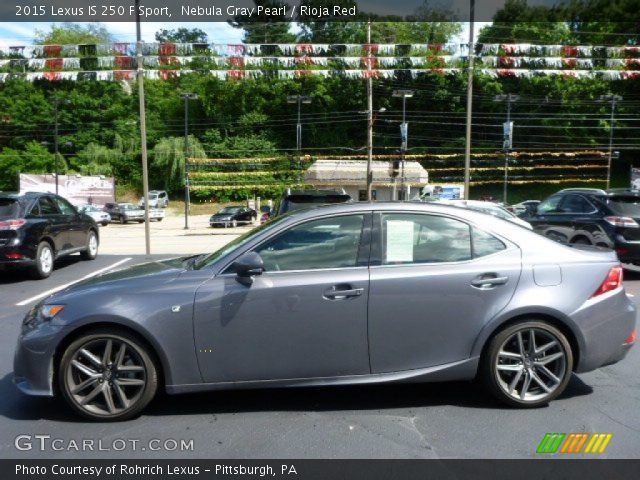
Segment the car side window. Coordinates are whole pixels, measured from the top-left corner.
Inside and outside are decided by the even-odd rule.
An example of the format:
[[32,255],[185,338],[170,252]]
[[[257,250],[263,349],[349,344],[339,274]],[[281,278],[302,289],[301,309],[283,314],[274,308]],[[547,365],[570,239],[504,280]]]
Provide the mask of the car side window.
[[76,210],[74,208],[68,201],[64,199],[59,197],[55,197],[54,199],[59,209],[62,213],[64,215],[74,215],[76,214]]
[[472,232],[473,246],[473,254],[474,258],[490,255],[506,249],[506,245],[502,241],[490,234],[484,231],[474,227]]
[[39,200],[40,215],[55,215],[59,214],[58,209],[52,200],[48,197],[41,197]]
[[461,221],[442,216],[423,214],[382,214],[382,247],[383,265],[403,264],[436,263],[464,261],[471,259],[471,234],[469,225]]
[[264,262],[264,267],[266,272],[281,271],[326,269],[355,267],[357,264],[358,252],[360,245],[364,220],[364,215],[347,215],[310,221],[293,227],[260,245],[255,251],[260,254]]
[[581,196],[577,195],[567,195],[563,200],[560,206],[560,210],[564,213],[589,213],[594,212],[595,209],[591,203],[587,200]]
[[542,214],[551,213],[560,213],[558,208],[561,200],[562,200],[562,196],[553,196],[545,200],[540,203],[537,208],[538,213]]

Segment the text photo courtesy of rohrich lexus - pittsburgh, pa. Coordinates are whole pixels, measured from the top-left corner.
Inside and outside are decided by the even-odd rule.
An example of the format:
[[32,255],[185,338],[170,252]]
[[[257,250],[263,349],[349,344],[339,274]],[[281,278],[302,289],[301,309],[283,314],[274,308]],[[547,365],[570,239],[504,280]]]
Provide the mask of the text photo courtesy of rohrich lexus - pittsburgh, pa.
[[640,351],[635,347],[640,296],[640,0],[401,0],[392,3],[375,0],[24,0],[0,9],[0,479],[236,479],[437,479],[635,479],[640,471]]

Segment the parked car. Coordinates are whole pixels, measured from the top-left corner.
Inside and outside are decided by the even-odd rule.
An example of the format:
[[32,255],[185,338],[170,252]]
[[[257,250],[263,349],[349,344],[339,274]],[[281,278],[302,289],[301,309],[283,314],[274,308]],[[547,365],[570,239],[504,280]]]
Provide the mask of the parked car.
[[511,210],[516,216],[520,217],[529,216],[535,214],[537,207],[541,202],[538,200],[527,200],[522,202],[515,204],[511,206]]
[[131,203],[107,203],[104,208],[105,212],[109,213],[113,221],[118,221],[122,224],[132,221],[136,221],[143,224],[145,216],[145,210]]
[[484,213],[512,222],[528,229],[532,229],[532,226],[526,221],[518,217],[503,207],[495,203],[488,201],[460,200],[442,200],[439,202],[458,207],[465,208]]
[[581,245],[591,245],[614,249],[622,262],[630,264],[640,264],[640,191],[620,189],[608,191],[597,189],[564,189],[542,201],[538,207],[536,213],[526,218],[537,232],[560,242]]
[[95,222],[103,226],[107,226],[111,221],[111,216],[101,208],[95,205],[91,204],[85,204],[77,207],[78,211],[87,215],[94,219]]
[[155,261],[95,277],[49,296],[31,309],[24,319],[14,359],[14,383],[27,394],[63,397],[73,411],[95,421],[120,420],[139,415],[161,386],[169,393],[232,389],[480,379],[499,400],[516,407],[538,407],[561,395],[574,372],[586,372],[622,360],[636,339],[636,307],[625,291],[620,264],[613,251],[588,248],[571,248],[513,224],[472,210],[431,203],[388,202],[332,205],[281,216],[243,235],[211,254]]
[[289,189],[282,197],[274,211],[273,216],[278,216],[296,210],[319,206],[325,204],[345,203],[352,201],[352,197],[346,193],[343,189],[338,190],[324,189],[294,190]]
[[236,227],[241,224],[251,224],[257,215],[256,211],[247,207],[239,205],[240,206],[229,206],[224,208],[217,213],[211,216],[209,222],[211,227],[216,227],[221,226],[226,228],[229,227]]
[[[167,192],[163,190],[150,190],[149,193],[149,208],[167,208],[169,201]],[[144,196],[140,198],[138,205],[139,207],[144,208],[145,205]]]
[[55,259],[78,252],[84,260],[92,260],[97,257],[99,241],[98,225],[90,216],[79,212],[65,199],[59,196],[47,193],[27,193],[22,195],[0,192],[0,265],[12,267],[29,268],[34,278],[40,279],[48,277],[53,272]]

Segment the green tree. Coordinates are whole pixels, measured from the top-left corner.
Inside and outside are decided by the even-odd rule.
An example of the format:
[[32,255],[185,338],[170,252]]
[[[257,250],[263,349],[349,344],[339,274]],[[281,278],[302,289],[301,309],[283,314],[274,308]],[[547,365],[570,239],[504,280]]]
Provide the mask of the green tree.
[[192,43],[208,43],[208,35],[203,30],[196,28],[189,29],[188,28],[181,27],[177,29],[161,29],[155,33],[155,38],[157,42]]
[[[156,167],[160,168],[164,175],[166,189],[174,191],[178,190],[184,183],[185,168],[184,141],[184,137],[171,137],[161,139],[155,146],[153,150],[153,160]],[[206,154],[199,140],[193,136],[189,136],[188,142],[189,148],[189,157],[198,158],[205,158]]]
[[51,24],[49,31],[36,29],[34,35],[34,42],[37,44],[55,44],[59,45],[80,44],[104,44],[113,42],[113,38],[105,26],[99,23],[79,24],[67,22],[59,25],[55,24]]

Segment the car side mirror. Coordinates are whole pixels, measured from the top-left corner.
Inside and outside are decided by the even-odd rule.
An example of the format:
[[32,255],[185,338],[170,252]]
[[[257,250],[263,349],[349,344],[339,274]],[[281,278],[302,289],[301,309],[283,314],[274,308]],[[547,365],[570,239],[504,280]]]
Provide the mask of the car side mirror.
[[236,274],[236,280],[240,283],[246,286],[250,286],[254,280],[253,276],[261,275],[264,270],[264,264],[263,260],[259,254],[255,252],[249,252],[244,254],[237,260],[233,264]]

